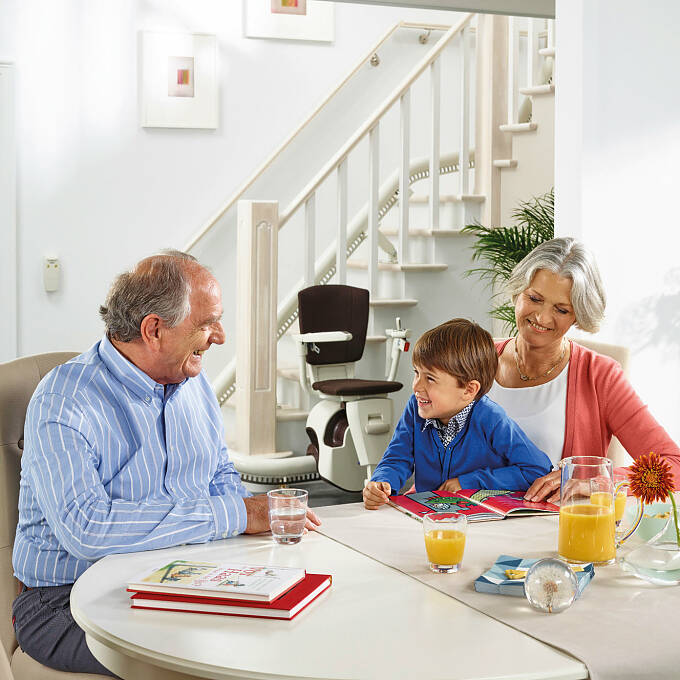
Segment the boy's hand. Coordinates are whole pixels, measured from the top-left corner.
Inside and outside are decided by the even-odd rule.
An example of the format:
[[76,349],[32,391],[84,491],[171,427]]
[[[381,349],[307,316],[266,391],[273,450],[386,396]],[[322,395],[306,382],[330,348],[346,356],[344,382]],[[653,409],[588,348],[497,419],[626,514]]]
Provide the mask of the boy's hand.
[[391,494],[391,485],[387,482],[375,482],[371,481],[363,488],[363,498],[366,509],[374,510],[388,502],[389,495]]
[[450,493],[458,491],[462,488],[459,482],[458,478],[453,478],[444,482],[437,490],[442,491],[450,492]]

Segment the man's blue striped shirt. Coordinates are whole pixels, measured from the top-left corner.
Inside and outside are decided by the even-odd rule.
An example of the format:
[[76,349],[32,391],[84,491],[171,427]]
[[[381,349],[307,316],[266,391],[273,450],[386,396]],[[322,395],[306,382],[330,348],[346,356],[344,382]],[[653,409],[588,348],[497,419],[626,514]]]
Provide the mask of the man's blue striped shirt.
[[51,371],[40,383],[27,409],[19,501],[19,517],[13,555],[15,576],[30,587],[73,583],[93,562],[105,555],[161,548],[180,544],[206,542],[244,532],[247,518],[243,497],[249,496],[227,454],[223,436],[223,421],[215,396],[204,374],[164,388],[127,360],[104,338],[88,351]]

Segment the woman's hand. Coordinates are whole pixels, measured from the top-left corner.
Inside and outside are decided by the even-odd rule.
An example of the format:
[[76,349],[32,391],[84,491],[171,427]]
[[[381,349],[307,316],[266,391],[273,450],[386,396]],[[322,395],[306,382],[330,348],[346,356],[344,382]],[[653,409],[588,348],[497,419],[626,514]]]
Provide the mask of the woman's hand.
[[524,495],[524,500],[532,502],[544,501],[558,504],[560,499],[560,490],[561,470],[555,470],[546,475],[535,480]]
[[459,482],[458,478],[453,478],[444,482],[438,489],[440,491],[445,491],[451,493],[461,490],[461,486]]

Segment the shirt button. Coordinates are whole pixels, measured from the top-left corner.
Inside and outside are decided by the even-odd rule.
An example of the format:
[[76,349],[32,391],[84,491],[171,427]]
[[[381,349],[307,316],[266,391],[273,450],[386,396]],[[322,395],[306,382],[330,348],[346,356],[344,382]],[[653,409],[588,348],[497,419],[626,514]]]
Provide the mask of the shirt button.
[[238,531],[237,530],[233,530],[231,535],[233,536],[237,536],[238,535]]
[[145,399],[147,403],[151,401],[151,397],[147,395],[145,398]]
[[228,537],[228,533],[227,532],[223,532],[222,537],[226,539]]

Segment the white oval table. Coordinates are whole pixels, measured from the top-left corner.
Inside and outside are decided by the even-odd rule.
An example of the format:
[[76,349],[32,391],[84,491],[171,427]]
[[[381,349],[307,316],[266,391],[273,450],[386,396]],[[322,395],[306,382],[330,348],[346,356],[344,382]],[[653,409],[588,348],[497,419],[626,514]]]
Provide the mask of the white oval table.
[[[71,606],[75,620],[84,629],[91,651],[103,664],[124,679],[175,680],[190,678],[356,680],[406,678],[525,680],[564,680],[588,677],[584,664],[468,607],[454,599],[322,535],[310,533],[297,546],[276,546],[270,536],[242,536],[209,544],[105,557],[80,576],[72,591]],[[131,609],[125,583],[147,569],[175,558],[305,567],[306,571],[333,574],[333,586],[291,621]]]

